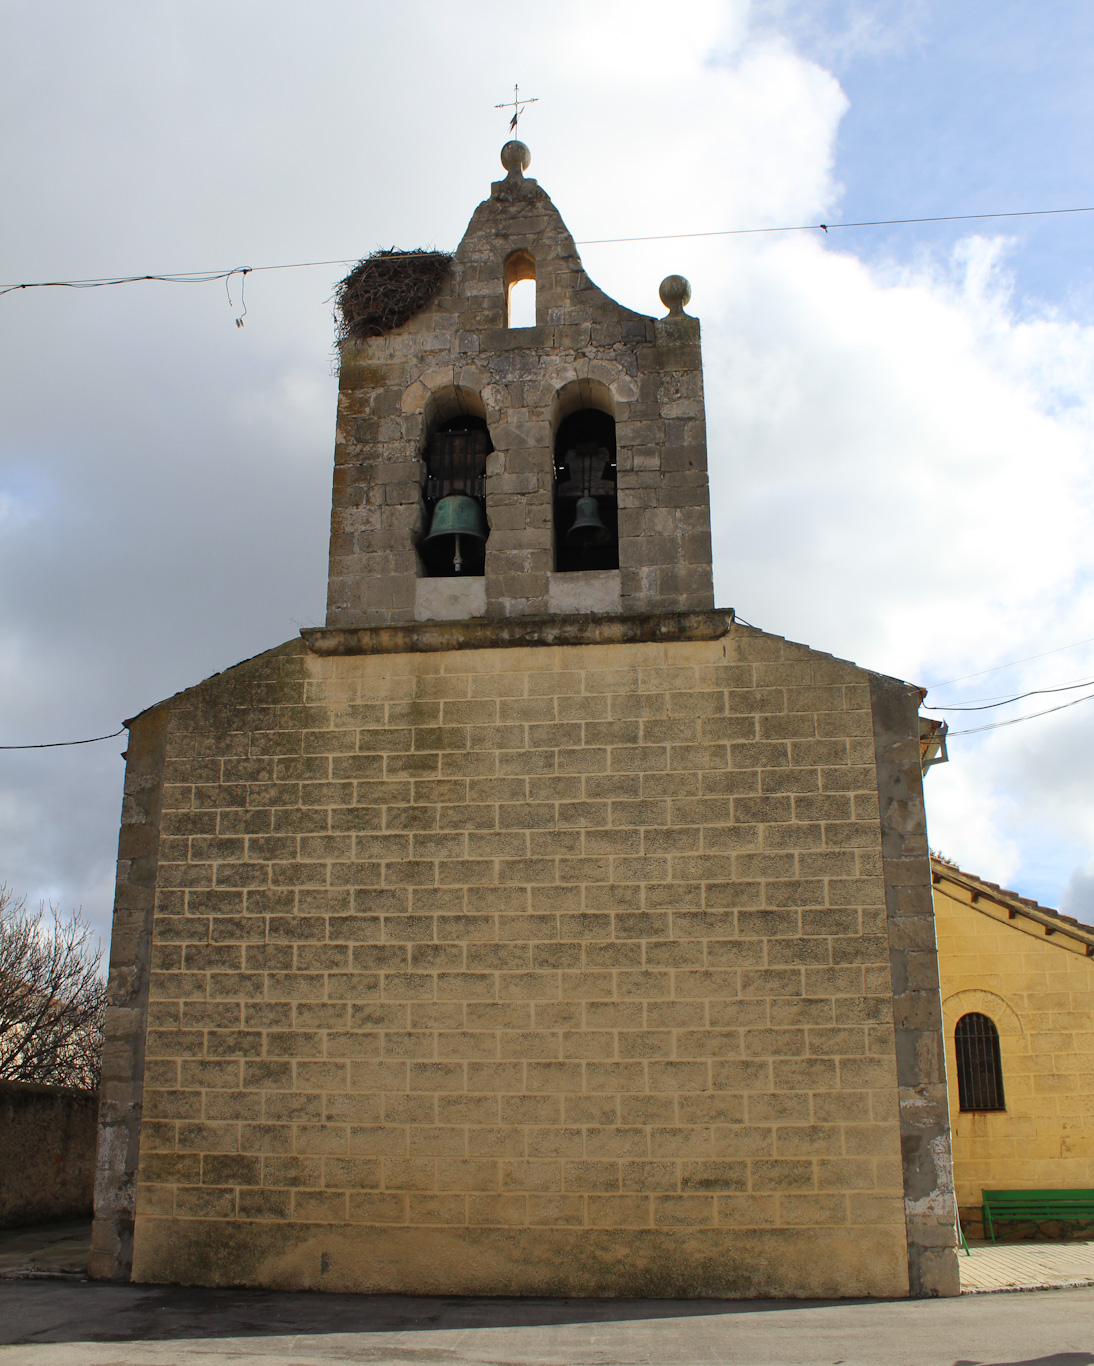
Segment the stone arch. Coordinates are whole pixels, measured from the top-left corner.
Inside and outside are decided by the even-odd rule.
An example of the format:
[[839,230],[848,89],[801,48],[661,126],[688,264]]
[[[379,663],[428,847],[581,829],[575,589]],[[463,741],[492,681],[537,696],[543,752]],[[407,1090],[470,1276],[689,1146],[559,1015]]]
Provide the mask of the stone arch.
[[943,1016],[947,1039],[952,1043],[953,1031],[959,1018],[970,1013],[982,1014],[991,1018],[1001,1036],[1008,1034],[1023,1037],[1025,1032],[1020,1016],[1004,998],[996,993],[980,989],[964,989],[950,995],[942,1003]]
[[[483,576],[486,538],[490,535],[486,513],[485,480],[486,459],[493,449],[484,401],[479,390],[464,384],[444,383],[428,390],[421,405],[419,507],[414,536],[419,577]],[[463,510],[450,529],[445,513],[454,513],[458,505]],[[462,505],[455,504],[453,495],[463,500]],[[478,504],[478,514],[470,504]]]
[[554,397],[552,413],[554,569],[561,573],[588,570],[619,570],[619,553],[617,455],[615,404],[609,387],[599,379],[583,378],[564,384]]
[[[536,296],[537,286],[536,261],[532,253],[524,249],[513,250],[506,258],[503,267],[503,276],[506,311],[506,324],[508,328],[535,325],[536,317]],[[531,285],[530,300],[524,300],[526,306],[530,301],[531,322],[515,320],[514,312],[517,301],[514,295],[515,287]]]
[[991,1016],[978,1012],[967,1012],[958,1020],[954,1033],[956,1076],[961,1114],[1006,1111],[1006,1090],[1003,1072],[1000,1032]]
[[[1027,1053],[1026,1032],[1019,1014],[1004,997],[994,992],[981,989],[964,989],[953,993],[942,1002],[943,1026],[943,1041],[946,1063],[947,1079],[954,1114],[959,1111],[957,1046],[954,1033],[960,1019],[971,1014],[985,1015],[995,1026],[998,1036],[1004,1081],[1017,1059]],[[992,1112],[961,1111],[965,1115]]]
[[475,388],[463,384],[449,383],[426,390],[422,404],[423,420],[423,435],[446,422],[463,416],[476,417],[485,422],[487,418],[486,408],[481,393]]
[[616,403],[612,391],[606,383],[592,378],[578,378],[561,386],[555,394],[552,406],[552,436],[556,433],[561,422],[575,412],[585,409],[601,411],[616,420]]

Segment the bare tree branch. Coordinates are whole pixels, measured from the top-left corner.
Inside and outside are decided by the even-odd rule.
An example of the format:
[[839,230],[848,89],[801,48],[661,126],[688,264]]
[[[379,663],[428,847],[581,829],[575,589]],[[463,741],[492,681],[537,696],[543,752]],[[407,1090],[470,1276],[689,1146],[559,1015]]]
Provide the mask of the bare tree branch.
[[102,949],[92,941],[92,930],[78,909],[67,917],[50,903],[48,919],[44,904],[34,913],[27,912],[25,897],[17,900],[6,884],[0,884],[0,1079],[95,1089],[99,1086],[106,987],[100,972]]

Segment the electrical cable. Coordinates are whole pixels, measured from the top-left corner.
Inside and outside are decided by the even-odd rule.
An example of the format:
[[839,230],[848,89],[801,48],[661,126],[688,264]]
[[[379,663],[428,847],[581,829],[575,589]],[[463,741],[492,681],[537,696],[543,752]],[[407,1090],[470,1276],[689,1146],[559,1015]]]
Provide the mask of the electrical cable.
[[[729,236],[820,230],[826,233],[840,228],[861,228],[1089,213],[1094,212],[1094,205],[1067,208],[933,216],[887,220],[866,220],[829,224],[822,223],[733,229],[609,239],[583,239],[574,244],[579,246],[610,245]],[[232,275],[240,274],[243,282],[249,273],[353,264],[354,257],[318,261],[285,263],[205,271],[191,271],[19,283],[0,287],[0,296],[14,291],[41,288],[95,288],[141,282],[186,283],[199,284],[223,280],[227,284]],[[1089,681],[1067,687],[1033,690],[998,702],[981,705],[943,706],[927,705],[926,710],[945,711],[970,711],[991,709],[1036,695],[1066,691],[1074,687],[1089,686]],[[1072,644],[929,686],[937,688],[979,677],[1092,642],[1093,637]],[[949,733],[955,737],[1015,724],[1060,710],[1094,698],[1092,694],[1044,711],[983,726]],[[125,730],[124,726],[111,734],[81,740],[24,745],[0,745],[2,751],[65,747],[94,743],[118,737]],[[241,316],[236,326],[243,326]]]
[[[1059,711],[1089,700],[1094,700],[1094,692],[1046,710],[1025,716],[959,731],[948,730],[947,738],[978,733],[1015,724]],[[125,731],[127,727],[123,726],[116,731],[107,735],[71,741],[15,745],[0,745],[0,751],[9,751],[68,747],[96,743],[117,737]],[[1052,693],[1069,689],[1055,689],[1037,690],[1009,700],[1014,701],[1043,692]],[[951,708],[947,710],[979,710],[984,708]],[[1071,685],[1074,686],[1089,686],[1090,681],[1085,685]]]
[[[607,239],[583,239],[576,242],[576,246],[607,245],[743,235],[822,231],[827,234],[838,229],[880,227],[1093,213],[1094,206],[968,214],[945,215],[887,220],[865,220],[842,223],[816,223],[663,234],[649,236]],[[0,296],[15,291],[42,288],[93,288],[151,281],[171,283],[206,283],[227,279],[233,274],[309,268],[336,265],[352,265],[357,258],[340,258],[330,260],[274,264],[202,271],[183,271],[27,282],[0,286]],[[408,251],[399,255],[425,254]]]
[[948,712],[955,711],[975,711],[991,709],[1012,703],[1025,698],[1037,695],[1053,694],[1077,689],[1077,688],[1094,686],[1094,679],[1087,679],[1081,682],[1052,688],[1032,690],[1002,700],[973,705],[939,705],[923,704],[923,709]]
[[959,736],[972,734],[1013,725],[1077,705],[1082,702],[1094,699],[1094,692],[1082,697],[1039,712],[960,731],[948,731],[947,739]]
[[612,239],[594,239],[575,242],[579,246],[634,243],[693,238],[820,230],[828,233],[836,229],[907,225],[1068,214],[1094,212],[1094,205],[1072,208],[1018,211],[936,216],[887,220],[869,220],[840,223],[822,223],[767,227],[747,228]]
[[[992,702],[1001,702],[1012,700],[1015,695],[1008,693],[1000,693],[971,698],[964,698],[961,707],[970,708],[977,704]],[[1082,686],[1083,680],[1071,680],[1077,686]],[[1060,684],[1055,686],[1060,689],[1068,685]],[[928,709],[944,709],[932,706]],[[1094,678],[1089,683],[1094,686]]]
[[1094,637],[1092,637],[1031,656],[1025,657],[980,671],[949,680],[927,684],[928,689],[934,689],[980,677],[1026,662],[1046,657],[1053,654],[1064,652],[1094,642]]
[[[1089,700],[1094,700],[1094,692],[1044,711],[960,731],[949,730],[947,738],[978,733],[1015,724],[1059,711]],[[71,741],[15,745],[0,745],[0,751],[9,751],[69,747],[101,742],[121,735],[127,728],[123,726],[116,731],[107,735]],[[1008,700],[1015,701],[1024,697],[1068,690],[1067,688],[1038,690]],[[951,708],[947,710],[980,710],[985,708]],[[1088,686],[1090,681],[1085,685],[1071,685],[1074,686]]]
[[[133,275],[33,282],[0,286],[0,295],[19,290],[41,288],[58,288],[89,289],[122,284],[139,283],[148,281],[169,283],[200,284],[222,280],[226,281],[233,275],[268,271],[287,270],[336,265],[347,266],[355,263],[351,257],[335,260],[287,263],[254,267],[237,267],[221,270],[169,272]],[[422,253],[403,253],[407,255]]]
[[124,725],[112,734],[78,740],[61,742],[50,742],[34,744],[10,745],[0,745],[0,750],[5,751],[39,749],[75,746],[89,744],[115,738],[123,733],[128,728]]
[[[974,711],[991,709],[1033,696],[1058,693],[1094,685],[1094,679],[1087,679],[1082,682],[1055,688],[1032,690],[998,702],[979,705],[941,707],[924,705],[924,709],[947,712],[954,711]],[[1064,709],[1080,702],[1094,698],[1094,692],[1082,697],[1053,708],[1026,716],[961,731],[948,731],[949,736],[966,735],[1013,724]],[[0,745],[0,751],[22,750],[77,746],[115,738],[123,733],[127,727],[122,726],[119,730],[107,735],[72,741],[17,745]],[[737,617],[737,621],[746,627],[750,624]]]

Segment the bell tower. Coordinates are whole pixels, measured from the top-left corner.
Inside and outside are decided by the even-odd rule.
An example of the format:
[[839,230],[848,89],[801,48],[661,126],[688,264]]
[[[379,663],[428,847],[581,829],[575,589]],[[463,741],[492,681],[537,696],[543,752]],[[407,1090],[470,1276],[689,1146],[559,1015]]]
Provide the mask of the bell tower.
[[136,1281],[418,1295],[893,1297],[958,1293],[941,1008],[936,967],[916,688],[735,621],[731,609],[713,610],[699,327],[680,276],[661,283],[664,318],[624,310],[588,281],[560,215],[526,171],[528,148],[513,140],[502,151],[504,170],[455,252],[375,253],[341,289],[343,332],[327,623],[194,685],[130,719],[106,1028],[92,1275]]
[[[525,174],[531,155],[523,142],[509,141],[500,154],[506,173],[475,212],[454,256],[417,252],[379,254],[361,262],[342,290],[343,332],[329,573],[327,627],[358,628],[440,620],[581,614],[630,615],[713,608],[708,489],[699,322],[683,311],[691,292],[684,278],[671,275],[660,287],[668,315],[658,320],[621,307],[589,281],[567,228],[545,191]],[[405,300],[400,310],[382,306],[395,295]]]

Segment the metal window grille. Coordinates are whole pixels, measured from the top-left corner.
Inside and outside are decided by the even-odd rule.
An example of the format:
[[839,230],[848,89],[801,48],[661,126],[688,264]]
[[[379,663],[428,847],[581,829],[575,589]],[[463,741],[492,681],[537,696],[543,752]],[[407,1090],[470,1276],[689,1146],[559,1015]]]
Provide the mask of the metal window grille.
[[1005,1105],[998,1030],[990,1018],[977,1012],[964,1015],[958,1022],[955,1031],[959,1103],[961,1111],[984,1111],[1005,1110]]
[[474,429],[434,433],[427,454],[427,481],[425,493],[427,501],[432,504],[448,495],[461,493],[480,499],[485,495],[485,467],[490,448],[489,437],[485,431]]

